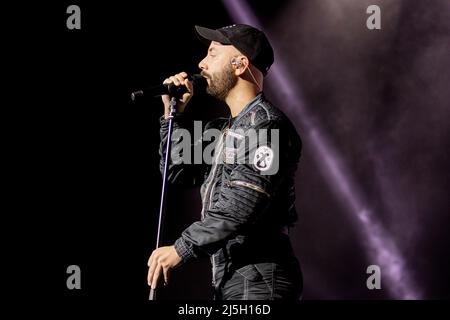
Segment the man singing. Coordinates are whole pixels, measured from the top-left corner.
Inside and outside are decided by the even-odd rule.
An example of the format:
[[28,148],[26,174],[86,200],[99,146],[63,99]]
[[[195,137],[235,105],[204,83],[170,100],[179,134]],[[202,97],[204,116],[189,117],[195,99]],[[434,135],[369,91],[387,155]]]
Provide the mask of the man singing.
[[[207,124],[205,129],[214,128],[221,130],[221,134],[215,146],[211,164],[199,166],[172,162],[169,168],[169,181],[187,183],[202,182],[201,188],[202,206],[201,219],[188,226],[172,246],[161,247],[153,251],[149,259],[148,284],[155,289],[161,279],[168,282],[171,269],[192,260],[207,256],[211,259],[215,300],[247,300],[300,299],[302,291],[302,275],[299,263],[293,252],[289,236],[289,229],[297,220],[295,205],[295,174],[301,153],[301,141],[295,129],[287,117],[269,101],[263,95],[263,81],[274,60],[273,49],[264,33],[248,25],[237,24],[215,30],[197,26],[196,31],[200,39],[209,45],[206,57],[198,65],[208,84],[207,93],[225,102],[230,109],[231,115],[229,119],[218,119]],[[194,88],[186,73],[182,72],[165,80],[164,84],[186,87],[187,91],[178,104],[178,115],[174,120],[174,130],[183,126],[183,111],[194,93]],[[163,168],[168,129],[169,99],[167,95],[162,97],[165,109],[164,115],[161,119],[161,168]],[[174,140],[171,145],[173,149],[179,141]],[[256,135],[258,142],[252,144]]]

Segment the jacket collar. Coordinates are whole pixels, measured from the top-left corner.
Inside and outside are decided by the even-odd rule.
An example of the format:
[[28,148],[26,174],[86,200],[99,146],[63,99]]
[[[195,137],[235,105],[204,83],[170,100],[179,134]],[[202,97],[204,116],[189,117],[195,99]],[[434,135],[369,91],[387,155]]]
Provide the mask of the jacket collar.
[[262,102],[265,98],[263,92],[260,92],[255,98],[246,105],[236,117],[231,127],[232,128],[234,128],[241,118],[257,105]]

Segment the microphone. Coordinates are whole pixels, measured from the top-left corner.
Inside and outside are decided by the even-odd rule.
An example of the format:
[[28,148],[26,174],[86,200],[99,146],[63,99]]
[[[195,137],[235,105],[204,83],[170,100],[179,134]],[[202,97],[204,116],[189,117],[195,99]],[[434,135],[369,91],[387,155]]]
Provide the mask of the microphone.
[[[187,88],[184,86],[177,86],[173,84],[161,84],[149,88],[145,88],[131,93],[131,100],[135,101],[137,97],[143,96],[147,96],[158,97],[164,95],[168,95],[174,97],[180,97],[187,92]],[[206,86],[206,79],[202,75],[198,74],[194,74],[189,76],[188,75],[188,80],[192,81],[195,88]]]

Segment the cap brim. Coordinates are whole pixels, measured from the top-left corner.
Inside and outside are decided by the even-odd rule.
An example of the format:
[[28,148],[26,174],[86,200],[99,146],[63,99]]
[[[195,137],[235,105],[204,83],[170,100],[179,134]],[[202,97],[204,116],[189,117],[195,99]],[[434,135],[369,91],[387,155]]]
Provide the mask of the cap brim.
[[208,44],[212,41],[215,41],[223,44],[230,45],[231,43],[220,31],[207,28],[199,26],[195,26],[196,33],[200,40],[206,44]]

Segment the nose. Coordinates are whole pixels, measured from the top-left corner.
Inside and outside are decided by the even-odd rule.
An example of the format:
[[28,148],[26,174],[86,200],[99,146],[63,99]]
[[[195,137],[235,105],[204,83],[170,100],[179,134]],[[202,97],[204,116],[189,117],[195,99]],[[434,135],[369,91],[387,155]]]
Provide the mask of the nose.
[[205,62],[206,58],[205,58],[199,62],[198,66],[203,72],[203,70],[207,69],[206,60]]

